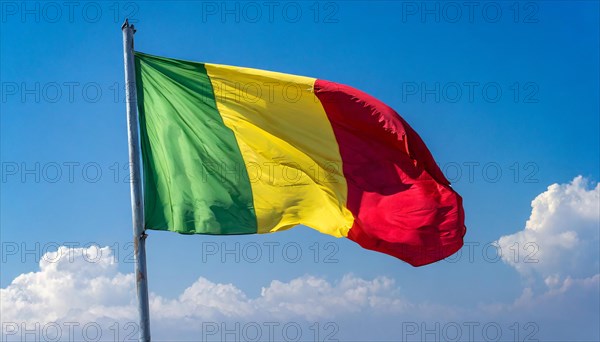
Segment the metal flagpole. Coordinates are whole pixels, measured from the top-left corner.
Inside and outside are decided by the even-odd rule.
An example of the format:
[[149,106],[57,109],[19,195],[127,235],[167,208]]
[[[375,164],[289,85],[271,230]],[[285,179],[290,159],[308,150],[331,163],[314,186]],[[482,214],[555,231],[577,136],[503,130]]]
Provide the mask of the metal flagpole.
[[136,30],[126,19],[122,27],[124,55],[125,80],[126,84],[126,103],[128,134],[129,158],[131,176],[131,185],[130,183],[134,242],[135,267],[138,303],[138,309],[140,318],[139,325],[140,332],[138,341],[147,342],[151,341],[149,322],[149,308],[146,264],[145,243],[146,235],[144,229],[144,218],[142,202],[142,193],[139,148],[137,100],[136,83],[134,67],[133,37]]

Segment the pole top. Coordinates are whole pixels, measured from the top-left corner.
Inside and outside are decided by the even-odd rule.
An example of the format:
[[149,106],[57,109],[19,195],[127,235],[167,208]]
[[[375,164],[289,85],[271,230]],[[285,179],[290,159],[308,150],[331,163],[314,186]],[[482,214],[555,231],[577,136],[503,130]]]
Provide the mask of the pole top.
[[130,25],[128,19],[127,17],[122,25],[122,30],[127,29],[125,28],[130,28],[135,34],[136,30],[133,24]]

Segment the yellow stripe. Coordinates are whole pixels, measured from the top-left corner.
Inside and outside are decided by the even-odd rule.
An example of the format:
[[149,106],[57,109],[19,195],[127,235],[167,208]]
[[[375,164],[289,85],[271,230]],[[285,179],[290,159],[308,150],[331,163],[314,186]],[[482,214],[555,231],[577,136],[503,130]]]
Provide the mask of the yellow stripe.
[[342,172],[342,161],[331,125],[322,106],[312,90],[316,79],[266,71],[212,64],[206,64],[206,69],[213,85],[217,107],[226,125],[234,132],[249,174],[258,224],[258,234],[288,229],[300,223],[324,233],[338,237],[346,236],[353,223],[353,216],[345,206],[347,197],[347,184]]

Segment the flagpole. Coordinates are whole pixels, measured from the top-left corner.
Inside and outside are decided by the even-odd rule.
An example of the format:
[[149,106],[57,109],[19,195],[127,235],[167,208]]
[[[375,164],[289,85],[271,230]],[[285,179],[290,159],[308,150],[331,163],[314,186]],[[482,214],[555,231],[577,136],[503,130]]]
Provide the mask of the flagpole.
[[144,342],[151,342],[149,320],[149,309],[146,264],[145,242],[146,236],[144,229],[144,218],[142,202],[142,194],[139,147],[137,102],[136,83],[134,67],[133,37],[136,30],[126,19],[122,27],[123,38],[124,58],[127,121],[128,131],[129,161],[131,176],[130,184],[134,241],[135,269],[139,316],[139,341]]

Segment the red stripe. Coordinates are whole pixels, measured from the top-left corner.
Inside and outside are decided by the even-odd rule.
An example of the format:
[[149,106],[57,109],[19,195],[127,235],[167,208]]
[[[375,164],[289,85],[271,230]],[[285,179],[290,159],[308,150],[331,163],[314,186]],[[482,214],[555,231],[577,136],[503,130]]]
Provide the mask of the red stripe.
[[372,96],[350,87],[332,82],[317,80],[315,84],[315,93],[322,103],[330,121],[339,146],[343,164],[343,170],[348,186],[348,208],[355,216],[355,222],[347,237],[366,248],[395,256],[415,266],[425,265],[442,259],[454,253],[461,248],[466,230],[461,198],[451,187],[418,134],[392,109]]

